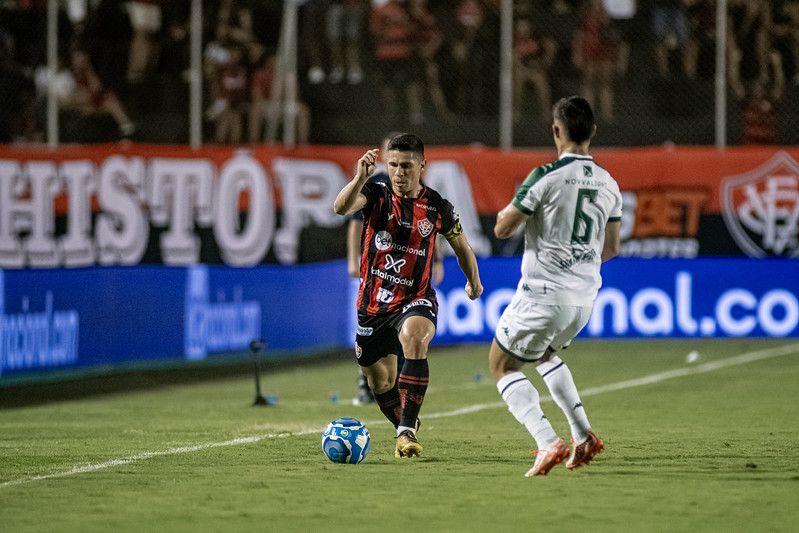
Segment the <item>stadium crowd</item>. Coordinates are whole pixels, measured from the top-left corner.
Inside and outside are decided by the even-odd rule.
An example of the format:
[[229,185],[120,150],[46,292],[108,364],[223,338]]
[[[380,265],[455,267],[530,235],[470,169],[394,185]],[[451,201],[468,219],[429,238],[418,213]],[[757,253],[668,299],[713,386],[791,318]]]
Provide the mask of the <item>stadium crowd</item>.
[[[352,115],[353,103],[372,98],[380,102],[367,118],[390,123],[393,116],[409,116],[409,126],[497,115],[499,106],[500,0],[300,0],[299,69],[297,128],[299,142],[344,143],[353,139],[331,137],[329,124]],[[641,112],[654,123],[674,117],[706,116],[712,110],[716,31],[716,0],[518,0],[514,2],[513,81],[515,100],[514,121],[520,129],[548,121],[553,98],[580,92],[597,108],[601,124],[640,123]],[[189,32],[190,0],[65,0],[60,3],[58,40],[59,70],[52,82],[58,100],[62,142],[96,142],[127,138],[148,142],[185,142],[188,128]],[[282,0],[203,0],[204,140],[219,143],[264,142],[269,121],[279,120],[270,103],[283,7]],[[799,0],[728,0],[727,59],[730,112],[740,124],[732,143],[780,143],[780,122],[799,118],[787,94],[799,85]],[[45,140],[47,0],[5,0],[0,5],[0,143],[33,143]]]

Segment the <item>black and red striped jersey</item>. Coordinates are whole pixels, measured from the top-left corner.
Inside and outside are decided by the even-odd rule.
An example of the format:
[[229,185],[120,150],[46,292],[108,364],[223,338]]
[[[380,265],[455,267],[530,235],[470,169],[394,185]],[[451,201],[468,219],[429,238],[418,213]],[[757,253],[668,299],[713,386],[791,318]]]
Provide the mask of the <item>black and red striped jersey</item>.
[[389,184],[367,182],[361,191],[368,200],[364,208],[363,253],[361,259],[361,282],[358,301],[358,313],[375,316],[398,311],[404,306],[420,298],[428,299],[437,308],[435,291],[432,285],[431,270],[436,237],[440,233],[450,240],[463,233],[458,216],[451,203],[434,190],[423,184],[418,198],[401,198],[396,195]]

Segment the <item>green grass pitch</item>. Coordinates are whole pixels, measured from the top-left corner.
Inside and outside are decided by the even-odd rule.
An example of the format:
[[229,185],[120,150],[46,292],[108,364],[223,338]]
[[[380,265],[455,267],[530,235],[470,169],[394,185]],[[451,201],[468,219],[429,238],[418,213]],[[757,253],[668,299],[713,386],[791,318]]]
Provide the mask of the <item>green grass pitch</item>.
[[[461,532],[465,531],[724,532],[796,531],[799,518],[799,343],[789,340],[660,340],[607,342],[579,340],[563,356],[571,368],[594,429],[605,440],[606,449],[590,466],[571,472],[560,464],[546,477],[524,478],[533,461],[534,442],[506,409],[487,370],[487,346],[433,348],[430,355],[431,384],[422,411],[422,458],[395,460],[393,431],[375,406],[353,406],[357,368],[354,359],[304,365],[263,374],[263,393],[278,394],[277,408],[251,407],[254,391],[252,376],[156,388],[0,411],[0,530],[5,532],[276,531]],[[361,465],[334,465],[321,453],[321,430],[339,416],[353,416],[366,423],[372,437],[372,451]],[[525,370],[543,397],[542,407],[561,436],[568,439],[567,423],[532,366]]]

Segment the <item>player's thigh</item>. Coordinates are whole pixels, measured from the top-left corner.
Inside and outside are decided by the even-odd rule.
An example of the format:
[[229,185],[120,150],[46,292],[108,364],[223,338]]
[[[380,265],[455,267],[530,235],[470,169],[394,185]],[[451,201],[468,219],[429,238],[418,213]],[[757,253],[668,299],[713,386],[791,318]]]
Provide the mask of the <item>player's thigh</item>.
[[382,359],[390,355],[403,355],[402,346],[395,328],[390,317],[374,317],[359,315],[355,346],[356,357],[360,366],[365,367],[371,366]]
[[499,320],[495,335],[496,342],[503,350],[526,362],[533,362],[543,356],[557,334],[561,333],[569,325],[569,317],[562,314],[563,307],[539,304],[517,294],[505,310]]
[[433,301],[424,298],[420,298],[404,306],[396,317],[394,323],[405,357],[410,359],[425,358],[428,346],[435,334],[436,326],[437,307]]
[[591,315],[592,307],[561,306],[560,315],[562,323],[562,329],[554,335],[550,344],[553,352],[567,347],[577,335],[587,324]]

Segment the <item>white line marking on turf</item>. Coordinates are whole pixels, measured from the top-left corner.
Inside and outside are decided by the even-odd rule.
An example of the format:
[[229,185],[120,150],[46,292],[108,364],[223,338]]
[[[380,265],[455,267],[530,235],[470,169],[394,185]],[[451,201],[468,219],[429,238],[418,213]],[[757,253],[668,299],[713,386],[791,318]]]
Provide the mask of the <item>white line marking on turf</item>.
[[[799,354],[799,342],[775,348],[764,349],[694,366],[662,372],[639,378],[587,389],[580,392],[581,396],[588,396],[657,383],[670,379],[709,372],[729,367],[786,355]],[[16,479],[0,483],[0,488],[14,486],[36,481],[65,477],[133,463],[156,457],[195,452],[206,449],[252,443],[272,438],[282,438],[319,433],[323,428],[287,433],[275,433],[239,438],[223,442],[209,443],[144,453],[126,458],[113,460],[101,463],[78,466],[66,471]],[[494,402],[485,404],[478,404],[447,412],[426,414],[424,419],[432,419],[456,416],[493,408],[506,407],[505,402]],[[367,422],[371,425],[389,422],[383,419],[382,421]],[[542,396],[542,400],[549,400],[549,397]]]
[[[580,396],[585,397],[603,393],[657,383],[674,378],[709,372],[738,365],[775,357],[799,353],[799,344],[790,344],[776,348],[766,349],[742,354],[725,359],[688,367],[658,373],[636,379],[580,390]],[[447,412],[428,414],[424,415],[424,419],[448,417],[472,413],[478,411],[491,408],[506,407],[505,401],[484,404],[478,404]],[[550,401],[552,397],[541,395],[541,401]]]

